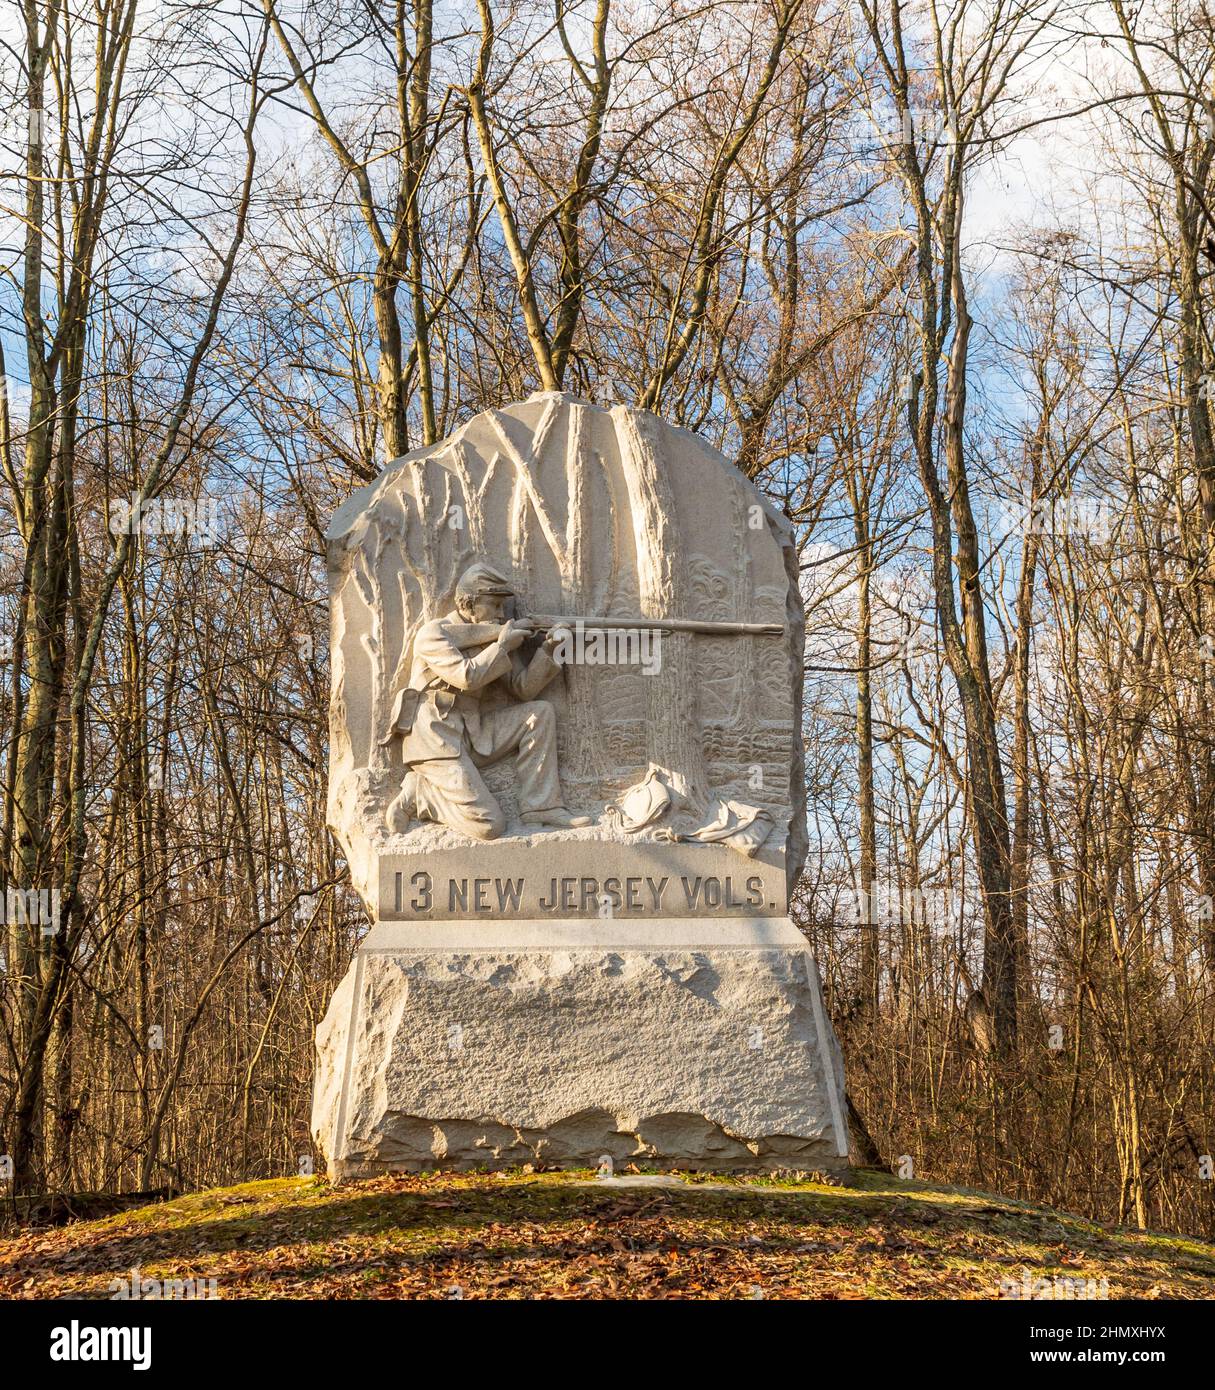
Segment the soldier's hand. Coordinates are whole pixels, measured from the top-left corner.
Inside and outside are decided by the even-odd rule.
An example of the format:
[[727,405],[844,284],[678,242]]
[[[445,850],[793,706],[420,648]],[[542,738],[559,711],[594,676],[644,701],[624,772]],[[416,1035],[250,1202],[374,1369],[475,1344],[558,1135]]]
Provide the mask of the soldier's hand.
[[504,624],[498,638],[499,644],[507,651],[513,651],[523,644],[532,634],[533,630],[531,623],[524,619],[513,619]]

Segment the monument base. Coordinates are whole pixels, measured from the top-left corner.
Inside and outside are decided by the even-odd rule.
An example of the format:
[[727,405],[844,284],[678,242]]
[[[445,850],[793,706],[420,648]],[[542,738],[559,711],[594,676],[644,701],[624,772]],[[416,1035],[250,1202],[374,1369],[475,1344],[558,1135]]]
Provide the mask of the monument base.
[[804,939],[787,918],[573,922],[529,921],[377,925],[361,947],[318,1029],[312,1130],[334,1180],[398,1171],[515,1167],[526,1163],[594,1167],[602,1158],[672,1169],[754,1172],[788,1169],[837,1171],[847,1166],[842,1062],[824,1009],[818,972]]

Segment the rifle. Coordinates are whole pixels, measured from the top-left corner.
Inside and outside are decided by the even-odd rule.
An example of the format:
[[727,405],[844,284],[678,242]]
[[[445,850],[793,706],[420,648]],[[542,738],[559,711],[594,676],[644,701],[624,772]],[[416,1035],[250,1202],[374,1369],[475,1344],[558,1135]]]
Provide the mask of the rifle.
[[698,634],[713,636],[740,635],[784,635],[786,630],[783,624],[771,623],[753,623],[673,618],[620,617],[598,617],[534,614],[521,619],[531,622],[537,630],[544,631],[558,627],[582,631],[632,630]]
[[[518,621],[529,622],[538,634],[562,627],[572,632],[625,630],[689,633],[711,636],[747,635],[754,636],[783,636],[786,630],[783,625],[772,623],[751,623],[670,618],[617,617],[594,617],[579,615],[528,614],[519,616]],[[448,624],[448,635],[459,649],[485,645],[496,639],[504,624],[467,622]]]

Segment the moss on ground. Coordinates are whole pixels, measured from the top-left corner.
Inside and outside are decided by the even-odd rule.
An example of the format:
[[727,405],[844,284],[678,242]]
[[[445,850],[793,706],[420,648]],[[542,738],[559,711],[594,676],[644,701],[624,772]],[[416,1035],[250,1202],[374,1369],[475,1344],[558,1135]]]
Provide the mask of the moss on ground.
[[1215,1247],[1189,1238],[1115,1230],[1067,1214],[987,1194],[862,1173],[847,1187],[787,1176],[776,1183],[711,1177],[601,1181],[589,1172],[424,1174],[332,1186],[322,1179],[281,1178],[218,1189],[66,1226],[18,1231],[0,1239],[0,1298],[112,1297],[113,1282],[137,1267],[143,1279],[215,1279],[220,1298],[789,1298],[852,1299],[999,1298],[1005,1281],[1021,1287],[1023,1278],[1089,1280],[1111,1298],[1215,1298]]

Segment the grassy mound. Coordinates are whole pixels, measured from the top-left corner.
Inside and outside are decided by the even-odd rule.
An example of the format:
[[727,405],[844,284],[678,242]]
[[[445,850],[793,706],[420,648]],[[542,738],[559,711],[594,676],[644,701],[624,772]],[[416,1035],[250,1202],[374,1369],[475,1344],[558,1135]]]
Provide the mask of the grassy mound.
[[0,1298],[113,1297],[120,1278],[213,1280],[219,1298],[576,1298],[990,1299],[1017,1293],[1067,1297],[1081,1279],[1091,1297],[1215,1299],[1215,1247],[1188,1238],[1114,1230],[1075,1217],[986,1194],[859,1173],[854,1186],[830,1186],[797,1177],[785,1182],[636,1176],[603,1181],[588,1172],[400,1176],[335,1187],[320,1179],[277,1179],[214,1190],[62,1227],[22,1230],[0,1239]]

